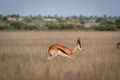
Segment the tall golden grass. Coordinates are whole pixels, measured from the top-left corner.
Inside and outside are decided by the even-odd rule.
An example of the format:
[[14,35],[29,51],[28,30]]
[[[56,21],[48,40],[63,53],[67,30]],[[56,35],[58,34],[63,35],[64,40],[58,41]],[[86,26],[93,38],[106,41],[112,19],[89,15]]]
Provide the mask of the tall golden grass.
[[[120,50],[116,49],[116,45],[119,40],[120,35],[120,32],[34,32],[30,31],[32,32],[0,32],[0,80],[120,80]],[[62,44],[70,48],[72,48],[76,45],[76,41],[77,37],[81,38],[82,47],[84,48],[85,52],[86,53],[83,53],[79,51],[75,54],[73,56],[76,60],[76,62],[73,61],[67,58],[64,58],[59,56],[54,59],[52,63],[48,62],[47,57],[49,56],[46,52],[47,48],[52,44],[57,43]]]

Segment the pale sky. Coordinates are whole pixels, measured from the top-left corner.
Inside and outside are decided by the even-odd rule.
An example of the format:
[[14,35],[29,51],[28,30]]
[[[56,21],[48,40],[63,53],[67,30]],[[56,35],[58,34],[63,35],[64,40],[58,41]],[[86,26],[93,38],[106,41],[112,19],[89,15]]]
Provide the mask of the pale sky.
[[120,0],[0,0],[0,14],[6,15],[11,14],[29,15],[38,15],[40,14],[44,16],[45,15],[50,15],[55,16],[53,15],[63,16],[67,16],[74,15],[79,16],[81,14],[87,16],[95,15],[100,16],[104,15],[105,14],[109,16],[120,16]]

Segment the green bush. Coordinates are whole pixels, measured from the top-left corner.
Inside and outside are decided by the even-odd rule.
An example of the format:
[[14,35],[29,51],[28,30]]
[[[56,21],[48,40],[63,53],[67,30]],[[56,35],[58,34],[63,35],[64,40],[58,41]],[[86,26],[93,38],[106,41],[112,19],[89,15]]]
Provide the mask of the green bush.
[[96,30],[101,31],[117,31],[117,27],[115,26],[115,22],[110,20],[103,20],[99,26],[93,28]]
[[120,29],[120,18],[119,18],[115,20],[116,27],[119,29]]
[[78,29],[78,26],[74,24],[67,24],[63,23],[65,24],[59,24],[61,25],[61,29]]
[[26,25],[25,23],[21,22],[11,22],[10,25],[11,26],[15,29],[24,29]]
[[103,26],[93,27],[94,30],[101,31],[117,31],[117,28],[115,26],[109,25],[107,26]]
[[26,25],[24,28],[24,30],[39,30],[39,28],[33,25]]
[[14,29],[21,30],[39,30],[39,27],[38,27],[34,25],[29,25],[22,22],[11,22],[10,24]]
[[1,31],[4,30],[13,30],[15,28],[10,27],[12,26],[4,25],[0,25],[0,29]]
[[49,29],[61,29],[61,26],[58,24],[54,23],[50,23],[45,26]]

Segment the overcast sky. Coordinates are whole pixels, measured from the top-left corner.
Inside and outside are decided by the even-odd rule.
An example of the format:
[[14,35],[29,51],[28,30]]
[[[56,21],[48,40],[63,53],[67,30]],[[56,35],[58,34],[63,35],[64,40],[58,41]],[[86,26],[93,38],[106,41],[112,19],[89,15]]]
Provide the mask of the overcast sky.
[[32,15],[39,15],[37,14],[46,15],[50,15],[54,16],[55,14],[61,16],[66,16],[75,15],[79,16],[81,14],[87,16],[96,15],[101,16],[105,14],[109,16],[120,16],[120,0],[0,0],[0,14],[6,15],[11,14],[29,15],[31,14]]

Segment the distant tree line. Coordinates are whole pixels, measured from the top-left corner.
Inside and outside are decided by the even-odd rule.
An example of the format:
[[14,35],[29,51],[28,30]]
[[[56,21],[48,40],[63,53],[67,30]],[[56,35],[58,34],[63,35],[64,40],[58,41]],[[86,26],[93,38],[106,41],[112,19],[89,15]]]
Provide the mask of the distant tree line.
[[39,15],[35,16],[31,15],[27,16],[22,16],[17,14],[7,15],[6,16],[1,14],[0,15],[0,31],[9,30],[85,30],[90,31],[88,30],[101,31],[120,31],[120,16],[115,17],[111,16],[104,15],[102,16],[84,16],[82,15],[78,16],[72,15],[74,16],[67,16],[67,17],[55,15],[53,16],[50,15],[46,16]]

